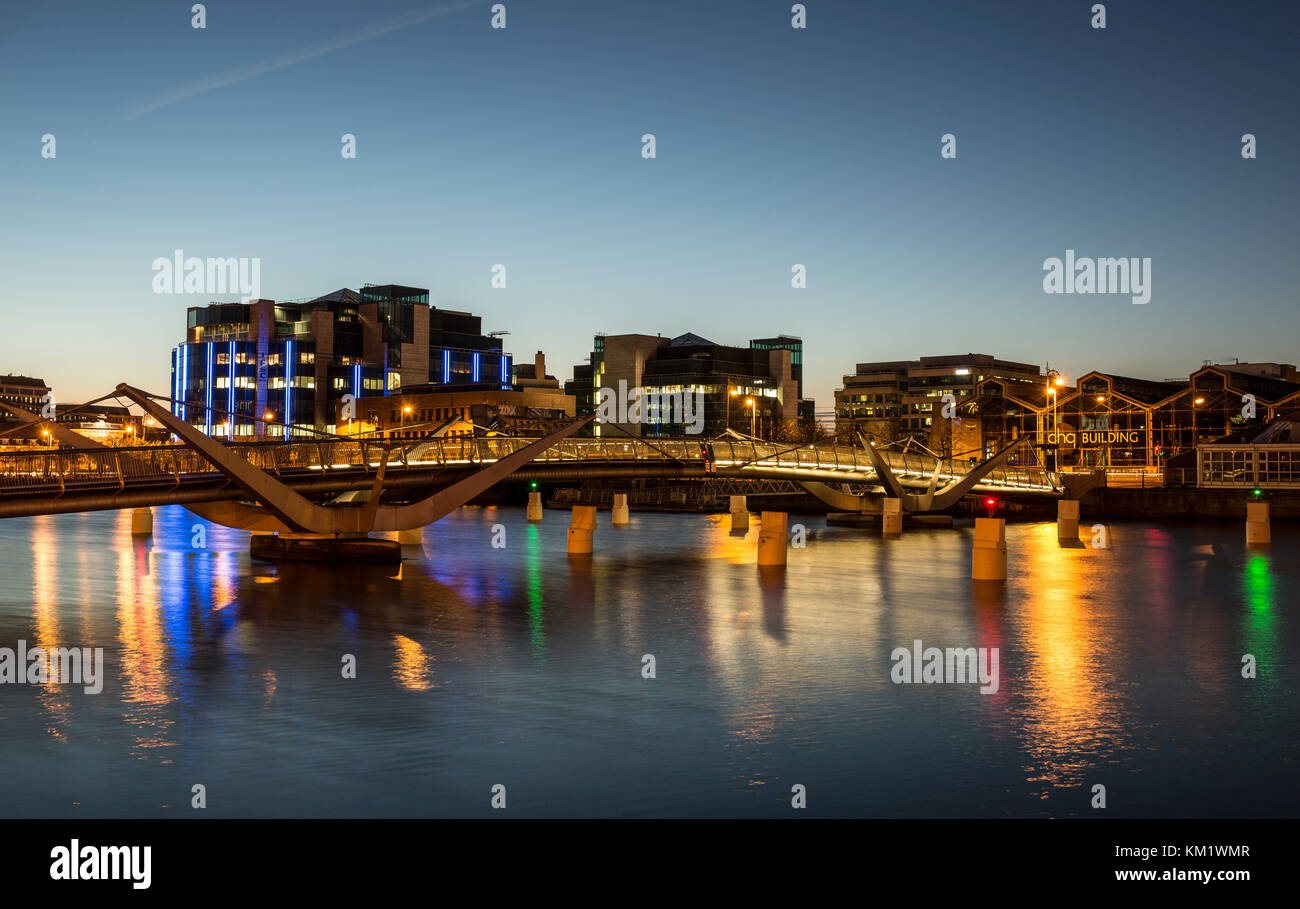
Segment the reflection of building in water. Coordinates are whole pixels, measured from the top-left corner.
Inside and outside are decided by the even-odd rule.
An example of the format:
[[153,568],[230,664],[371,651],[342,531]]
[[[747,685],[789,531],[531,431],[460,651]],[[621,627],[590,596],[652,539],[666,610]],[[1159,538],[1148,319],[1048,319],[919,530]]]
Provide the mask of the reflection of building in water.
[[1038,532],[1027,532],[1018,539],[1019,562],[1023,572],[1024,607],[1020,610],[1022,644],[1028,657],[1023,678],[1005,680],[1017,696],[1018,722],[1031,763],[1025,767],[1028,783],[1041,785],[1040,797],[1047,798],[1051,789],[1080,786],[1086,782],[1087,771],[1107,761],[1112,754],[1124,746],[1132,731],[1131,709],[1115,680],[1125,678],[1124,655],[1110,646],[1108,628],[1098,618],[1081,592],[1095,582],[1095,567],[1082,550],[1061,550],[1051,525],[1042,525]]
[[987,456],[1022,436],[1033,435],[1036,445],[1057,453],[1059,467],[1089,469],[1101,467],[1161,467],[1173,456],[1194,450],[1195,445],[1261,426],[1275,419],[1300,417],[1300,379],[1294,366],[1283,364],[1204,365],[1186,380],[1151,381],[1099,372],[1087,372],[1073,385],[1057,385],[1046,378],[1031,385],[990,377],[979,384],[973,397],[958,408],[952,449]]

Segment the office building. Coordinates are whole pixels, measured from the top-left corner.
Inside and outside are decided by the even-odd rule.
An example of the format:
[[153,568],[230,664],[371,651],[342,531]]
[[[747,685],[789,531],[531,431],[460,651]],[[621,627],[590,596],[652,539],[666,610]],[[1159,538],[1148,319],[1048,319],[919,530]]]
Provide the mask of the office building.
[[171,352],[173,412],[210,434],[231,438],[283,438],[287,435],[311,435],[310,430],[335,431],[339,404],[348,394],[354,398],[390,394],[406,386],[470,389],[510,388],[511,359],[498,338],[482,334],[480,316],[429,306],[428,289],[391,285],[364,285],[360,292],[344,289],[309,300],[284,302],[263,299],[244,304],[215,304],[189,308],[186,341]]

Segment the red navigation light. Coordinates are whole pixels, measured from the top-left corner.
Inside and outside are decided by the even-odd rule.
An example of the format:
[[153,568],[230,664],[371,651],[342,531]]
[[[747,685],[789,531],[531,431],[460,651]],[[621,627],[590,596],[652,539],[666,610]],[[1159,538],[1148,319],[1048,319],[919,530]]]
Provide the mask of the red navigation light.
[[986,506],[991,507],[995,507],[998,501],[994,498],[990,497],[985,500]]

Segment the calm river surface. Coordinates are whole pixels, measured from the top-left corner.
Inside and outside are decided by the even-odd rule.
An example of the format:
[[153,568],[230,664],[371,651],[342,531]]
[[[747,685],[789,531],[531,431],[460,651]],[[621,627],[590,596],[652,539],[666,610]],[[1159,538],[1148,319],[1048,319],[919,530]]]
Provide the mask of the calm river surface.
[[[1241,524],[1110,526],[1110,548],[1059,548],[1054,524],[1009,525],[1010,578],[1003,589],[979,590],[970,579],[971,529],[910,530],[898,541],[804,517],[808,540],[776,574],[756,567],[757,519],[747,537],[730,536],[726,516],[638,514],[617,530],[601,512],[593,561],[574,565],[564,555],[568,514],[549,510],[540,526],[527,524],[522,509],[464,509],[430,528],[397,569],[250,562],[245,533],[203,524],[206,548],[195,548],[197,517],[174,506],[155,510],[154,538],[133,543],[128,511],[0,521],[0,647],[103,647],[106,664],[102,693],[72,685],[0,684],[0,814],[7,816],[474,816],[491,814],[491,788],[502,783],[512,815],[789,816],[792,785],[806,786],[808,816],[1295,816],[1300,814],[1300,707],[1297,669],[1300,526],[1274,525],[1271,548],[1247,550]],[[999,690],[981,695],[978,684],[894,684],[891,651],[919,640],[926,646],[999,648]],[[191,786],[206,786],[207,809],[191,809]],[[1106,810],[1090,808],[1094,784],[1106,786]],[[356,679],[341,677],[344,654],[356,656]],[[1257,678],[1242,679],[1244,654],[1257,660]],[[642,678],[643,655],[653,655],[656,678]],[[491,546],[497,523],[505,529],[505,549]]]

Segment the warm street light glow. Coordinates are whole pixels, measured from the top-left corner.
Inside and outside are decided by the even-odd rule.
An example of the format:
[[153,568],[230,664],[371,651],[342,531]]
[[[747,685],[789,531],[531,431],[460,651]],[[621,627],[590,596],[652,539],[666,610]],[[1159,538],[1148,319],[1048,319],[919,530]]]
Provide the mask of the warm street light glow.
[[1065,383],[1065,379],[1062,377],[1057,377],[1055,380],[1055,386],[1063,386]]
[[1096,397],[1096,402],[1100,403],[1104,402],[1106,396],[1102,396],[1100,395]]
[[273,419],[273,415],[271,412],[267,412],[263,415],[265,420],[269,421]]
[[1204,398],[1197,398],[1193,401],[1194,405],[1199,405],[1204,403]]
[[412,410],[412,408],[409,404],[404,407],[404,412],[409,414]]

